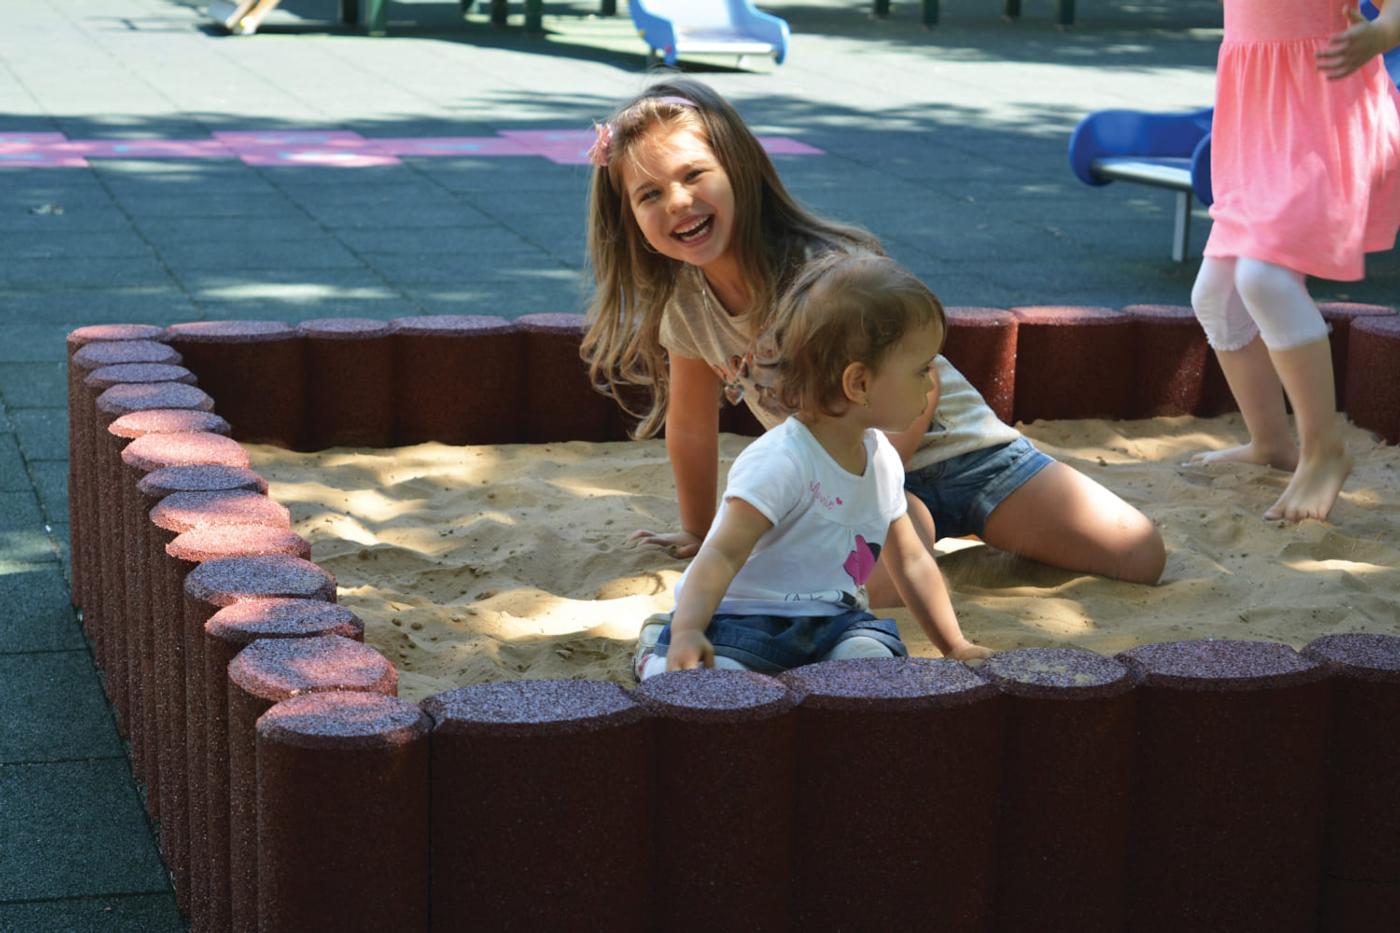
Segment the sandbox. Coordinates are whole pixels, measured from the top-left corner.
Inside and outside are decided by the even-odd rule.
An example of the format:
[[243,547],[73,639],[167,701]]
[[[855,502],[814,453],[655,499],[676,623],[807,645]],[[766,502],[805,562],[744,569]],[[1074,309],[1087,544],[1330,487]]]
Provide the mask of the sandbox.
[[[1330,634],[1303,645],[1247,638],[1065,648],[1065,612],[1042,629],[1043,644],[1005,652],[976,671],[938,658],[823,664],[776,679],[714,672],[677,673],[636,690],[597,680],[520,680],[451,688],[396,669],[394,645],[363,645],[365,622],[337,602],[336,578],[314,562],[285,505],[268,496],[240,441],[300,450],[416,444],[556,444],[621,442],[628,426],[611,402],[589,391],[577,353],[580,317],[535,314],[515,321],[482,317],[217,323],[85,327],[69,336],[74,590],[183,908],[197,929],[720,928],[724,927],[994,929],[1360,929],[1400,909],[1400,755],[1391,730],[1400,696],[1400,638],[1393,627],[1359,632],[1388,599],[1368,589],[1364,567],[1393,572],[1388,542],[1338,538],[1320,524],[1298,530],[1304,546],[1280,555],[1326,587],[1355,582],[1349,611],[1319,623]],[[1174,417],[1217,414],[1230,405],[1188,308],[954,310],[947,354],[1005,419]],[[1400,325],[1387,308],[1329,305],[1341,398],[1354,424],[1400,442]],[[640,619],[629,602],[665,597],[668,571],[655,563],[599,597],[624,595],[595,634],[601,656],[616,657]],[[509,503],[459,528],[426,528],[425,554],[443,542],[513,558]],[[991,600],[1030,600],[997,581],[1008,568],[972,548],[943,558],[953,585],[996,591]],[[1249,572],[1227,529],[1202,514],[1197,530],[1224,574]],[[597,531],[598,560],[614,559],[627,524]],[[383,478],[368,473],[345,495],[372,499]],[[1076,579],[1032,579],[1072,603]],[[326,562],[382,560],[372,542]],[[1133,439],[1095,442],[1131,462]],[[751,434],[755,425],[731,409],[723,427]],[[502,630],[498,644],[520,643],[530,632]],[[976,636],[979,617],[959,606],[965,628]],[[1230,614],[1237,603],[1223,591],[1214,610]],[[1376,508],[1363,496],[1340,509]],[[676,812],[683,791],[695,812]]]

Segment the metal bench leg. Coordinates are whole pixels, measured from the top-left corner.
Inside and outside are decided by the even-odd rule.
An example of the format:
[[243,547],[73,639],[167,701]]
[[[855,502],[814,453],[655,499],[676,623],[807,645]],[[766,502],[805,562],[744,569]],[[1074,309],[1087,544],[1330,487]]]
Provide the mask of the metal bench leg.
[[507,25],[508,9],[508,4],[507,0],[490,0],[489,14],[492,25],[500,27]]
[[1061,27],[1066,27],[1072,25],[1074,21],[1075,9],[1075,0],[1058,0],[1057,5],[1057,25]]
[[922,9],[922,22],[925,27],[932,27],[938,24],[939,20],[939,0],[923,0]]
[[1004,17],[1014,19],[1019,18],[1021,11],[1021,0],[1004,0]]
[[617,4],[616,0],[601,0],[600,9],[600,15],[612,16],[616,14],[617,10]]
[[524,28],[527,33],[534,34],[540,34],[544,32],[542,22],[542,0],[525,0],[525,13]]
[[890,11],[890,0],[873,0],[872,15],[878,18],[884,18],[888,16]]
[[356,25],[359,21],[359,0],[340,0],[340,20],[342,24],[349,25]]
[[1172,249],[1172,259],[1177,262],[1185,262],[1187,253],[1189,249],[1190,227],[1192,204],[1192,195],[1188,192],[1182,191],[1176,193],[1176,204],[1174,234]]

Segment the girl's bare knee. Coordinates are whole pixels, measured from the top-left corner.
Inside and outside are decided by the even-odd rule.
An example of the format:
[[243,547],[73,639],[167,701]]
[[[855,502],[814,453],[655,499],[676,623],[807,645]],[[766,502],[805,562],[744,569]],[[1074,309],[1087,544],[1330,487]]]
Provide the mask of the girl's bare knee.
[[1159,531],[1151,522],[1144,517],[1145,528],[1137,535],[1134,544],[1123,558],[1117,577],[1127,582],[1154,585],[1158,583],[1165,568],[1166,556],[1165,546]]

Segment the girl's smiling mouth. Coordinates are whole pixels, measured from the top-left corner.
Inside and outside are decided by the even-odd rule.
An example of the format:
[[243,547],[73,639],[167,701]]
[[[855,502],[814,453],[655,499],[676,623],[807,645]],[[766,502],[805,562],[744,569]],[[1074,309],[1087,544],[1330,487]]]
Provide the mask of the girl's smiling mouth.
[[708,215],[697,219],[688,219],[672,232],[671,236],[685,243],[692,243],[704,238],[713,228],[713,215]]

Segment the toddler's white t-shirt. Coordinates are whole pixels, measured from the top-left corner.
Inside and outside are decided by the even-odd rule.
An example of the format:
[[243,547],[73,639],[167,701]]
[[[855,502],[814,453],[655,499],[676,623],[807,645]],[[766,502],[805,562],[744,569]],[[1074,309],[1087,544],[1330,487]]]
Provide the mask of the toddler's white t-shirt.
[[[800,420],[789,418],[751,443],[736,459],[730,471],[723,501],[709,534],[714,535],[733,499],[744,500],[774,524],[759,540],[716,611],[722,613],[803,616],[832,615],[869,608],[864,585],[875,565],[890,524],[907,511],[900,456],[882,432],[870,430],[865,433],[866,467],[863,475],[856,476],[837,464]],[[689,568],[675,587],[678,602],[689,575]]]

